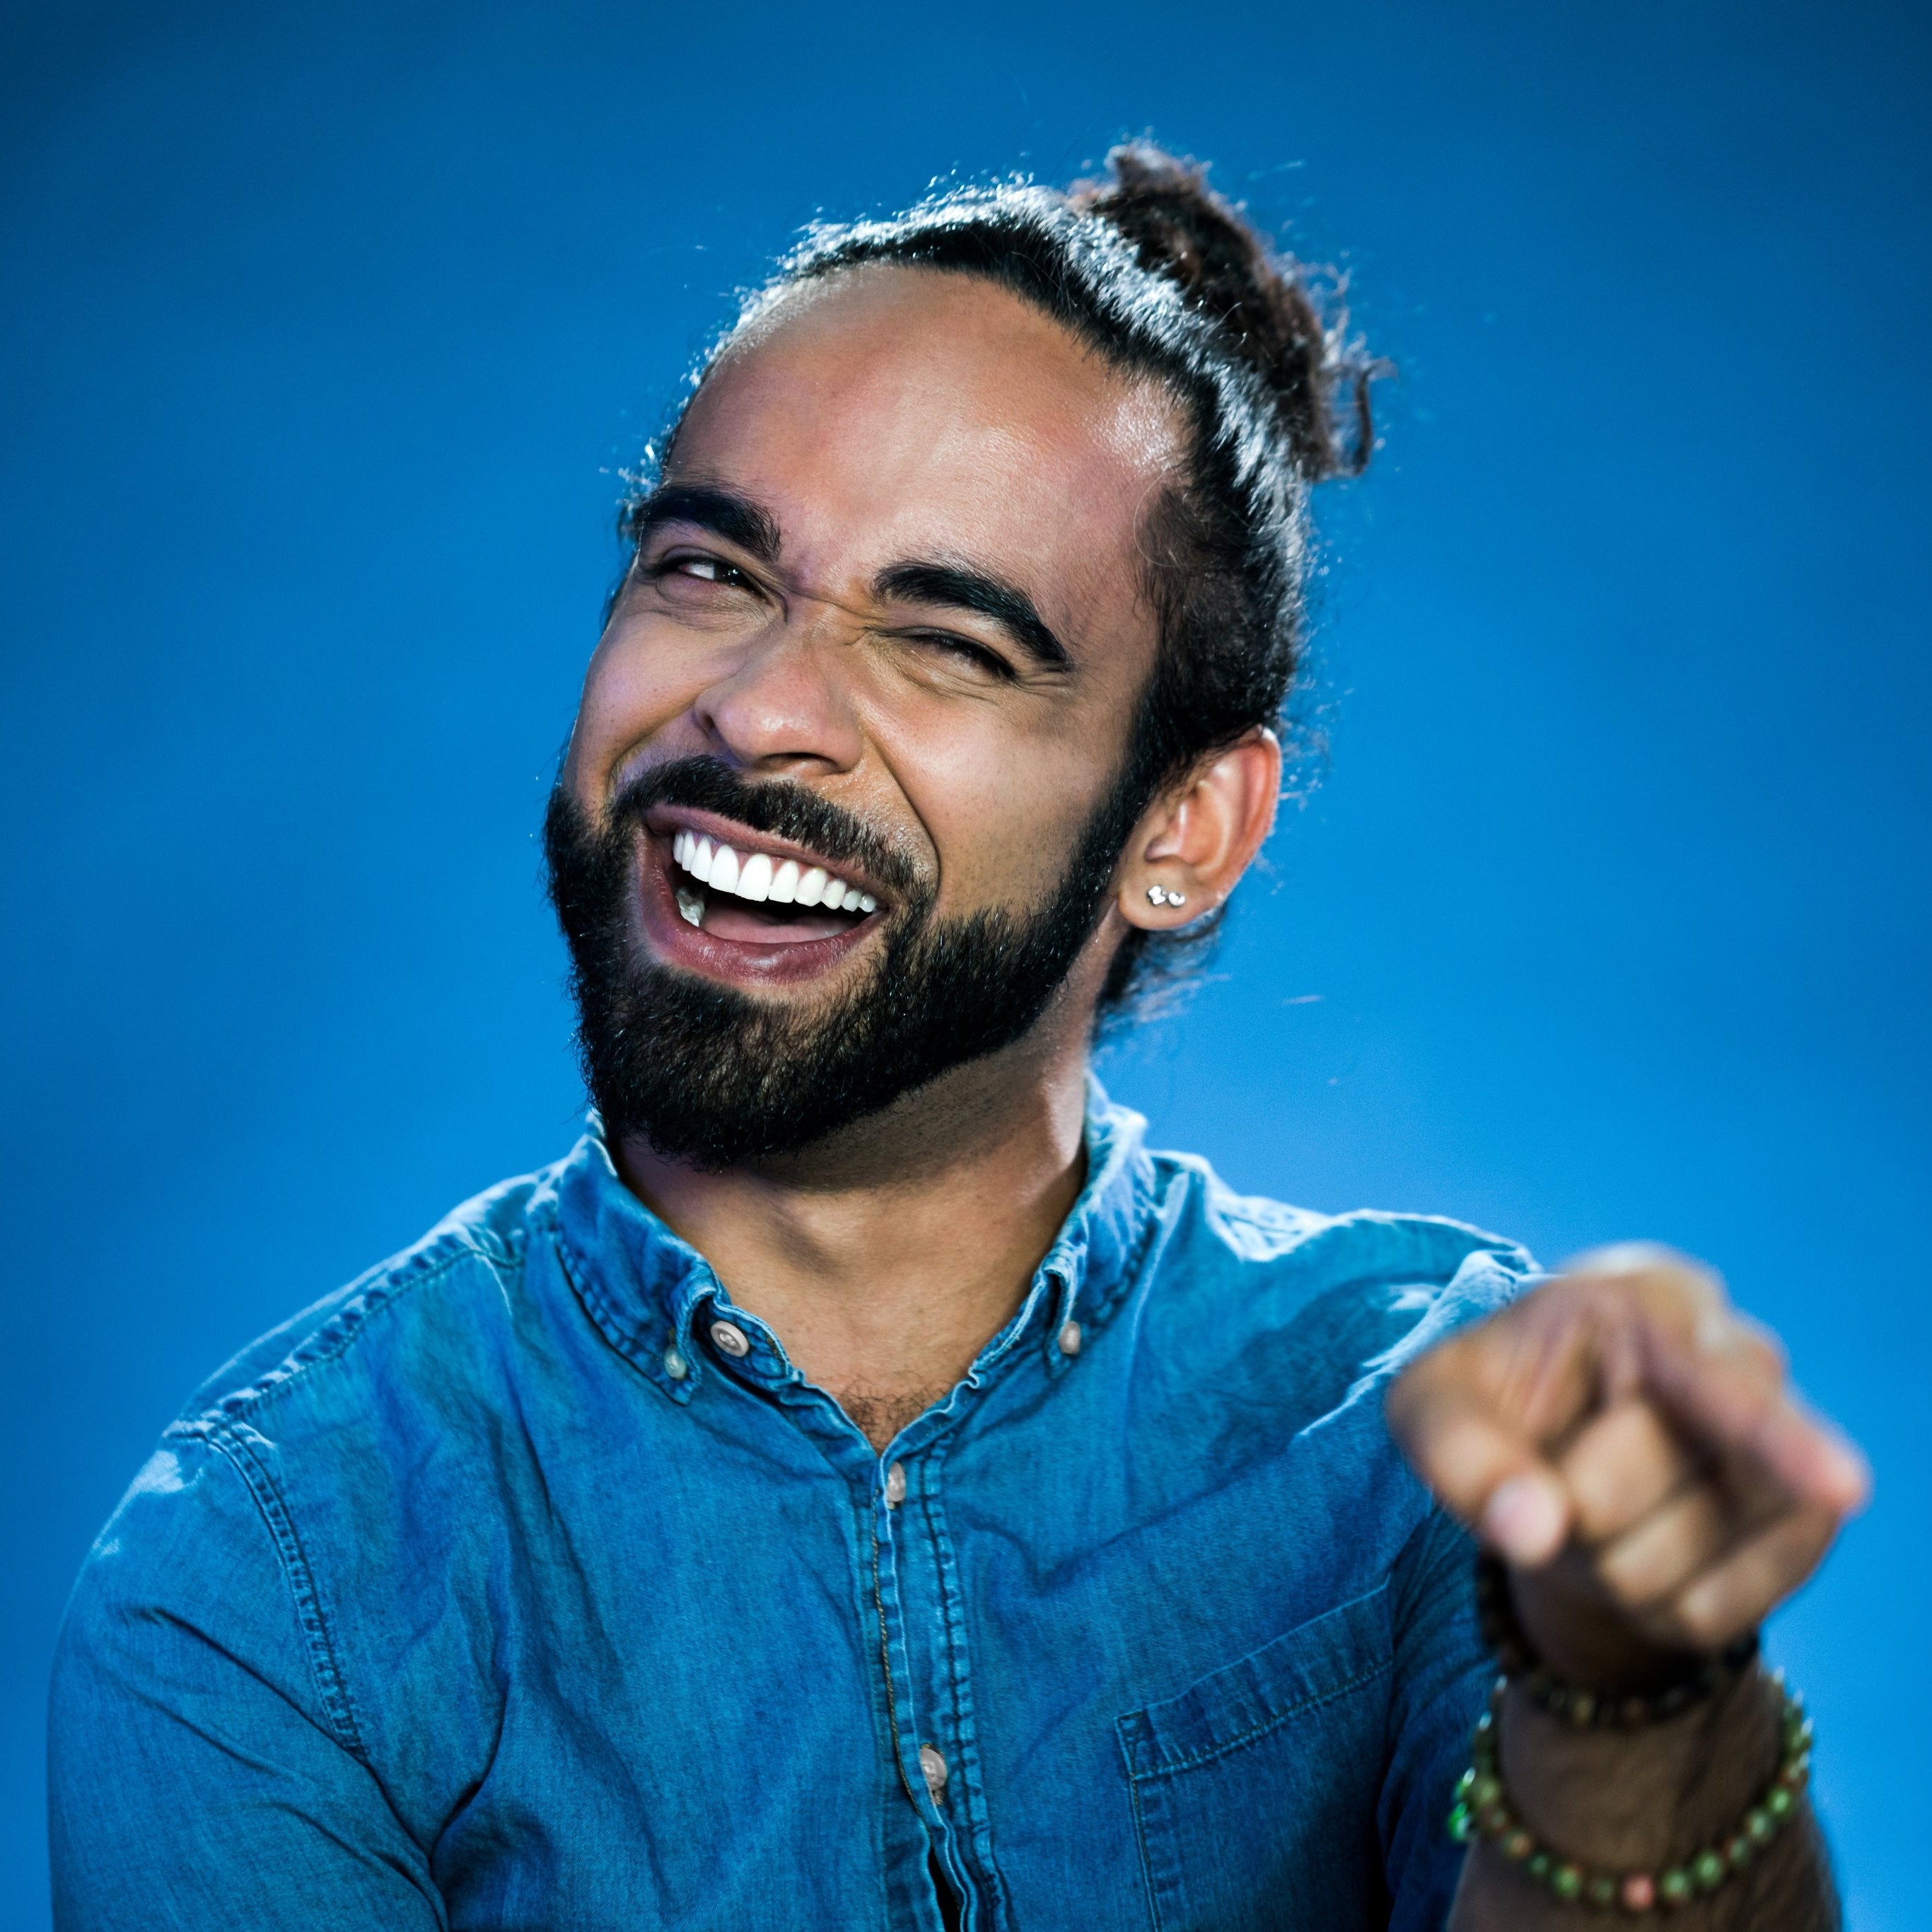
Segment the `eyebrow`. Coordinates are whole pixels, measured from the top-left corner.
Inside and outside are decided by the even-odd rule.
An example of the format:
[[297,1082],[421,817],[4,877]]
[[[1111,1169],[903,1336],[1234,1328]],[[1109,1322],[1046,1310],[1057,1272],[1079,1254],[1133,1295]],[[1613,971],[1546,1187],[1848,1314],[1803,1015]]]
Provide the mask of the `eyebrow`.
[[656,488],[630,508],[625,517],[625,532],[632,543],[640,548],[652,531],[668,524],[686,524],[709,530],[765,563],[776,564],[782,546],[778,522],[769,511],[751,498],[726,488],[701,484],[665,484]]
[[[908,560],[886,567],[874,578],[874,593],[883,600],[894,598],[971,611],[994,621],[1035,662],[1057,670],[1071,668],[1072,656],[1023,590],[992,574],[965,565]],[[654,530],[671,524],[707,529],[766,564],[778,563],[782,543],[776,518],[764,506],[737,490],[714,484],[670,484],[659,486],[635,504],[626,514],[624,528],[632,542],[640,549]]]
[[888,567],[875,578],[874,588],[878,597],[938,604],[974,612],[997,622],[1035,662],[1054,669],[1070,669],[1072,660],[1065,646],[1040,616],[1031,598],[1021,589],[991,574],[965,566],[908,561]]

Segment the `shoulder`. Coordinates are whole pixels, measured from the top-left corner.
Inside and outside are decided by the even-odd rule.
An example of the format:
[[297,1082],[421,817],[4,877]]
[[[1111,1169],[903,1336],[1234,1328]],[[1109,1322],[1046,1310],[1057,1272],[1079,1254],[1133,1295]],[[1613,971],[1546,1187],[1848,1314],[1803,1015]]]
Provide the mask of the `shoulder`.
[[555,1168],[496,1186],[452,1211],[416,1243],[261,1337],[205,1382],[166,1431],[90,1551],[69,1606],[62,1649],[70,1702],[110,1695],[103,1673],[141,1683],[172,1654],[162,1637],[230,1656],[316,1717],[340,1743],[361,1749],[341,1663],[345,1642],[380,1656],[389,1595],[421,1608],[448,1594],[452,1566],[479,1520],[470,1502],[495,1480],[532,1364],[554,1354],[561,1318],[532,1278],[530,1256],[550,1238]]
[[1520,1244],[1459,1220],[1432,1215],[1367,1210],[1332,1214],[1233,1191],[1198,1156],[1161,1151],[1153,1154],[1158,1255],[1144,1286],[1150,1316],[1188,1337],[1183,1346],[1206,1350],[1250,1364],[1265,1360],[1276,1375],[1292,1364],[1298,1380],[1323,1366],[1318,1378],[1334,1392],[1388,1378],[1409,1359],[1462,1324],[1494,1312],[1538,1277],[1536,1264]]
[[316,1652],[316,1684],[326,1702],[332,1668],[322,1610],[323,1573],[348,1580],[397,1548],[394,1532],[432,1468],[458,1486],[488,1463],[494,1418],[513,1400],[517,1364],[536,1321],[524,1288],[526,1254],[544,1235],[552,1171],[503,1183],[458,1208],[417,1242],[262,1336],[203,1383],[164,1434],[92,1549],[69,1609],[68,1647],[99,1651],[116,1624],[145,1628],[160,1613],[188,1627],[254,1630],[228,1647],[266,1656],[286,1641]]
[[418,1240],[259,1337],[201,1384],[178,1415],[169,1436],[210,1434],[266,1421],[270,1414],[326,1400],[355,1384],[459,1373],[514,1311],[511,1299],[521,1284],[528,1249],[548,1222],[554,1169],[505,1180],[453,1209]]
[[1201,1279],[1242,1292],[1292,1291],[1311,1294],[1401,1286],[1418,1304],[1448,1296],[1458,1301],[1496,1306],[1538,1271],[1522,1245],[1468,1222],[1437,1215],[1366,1209],[1333,1214],[1232,1190],[1198,1156],[1157,1151],[1152,1156],[1178,1255]]

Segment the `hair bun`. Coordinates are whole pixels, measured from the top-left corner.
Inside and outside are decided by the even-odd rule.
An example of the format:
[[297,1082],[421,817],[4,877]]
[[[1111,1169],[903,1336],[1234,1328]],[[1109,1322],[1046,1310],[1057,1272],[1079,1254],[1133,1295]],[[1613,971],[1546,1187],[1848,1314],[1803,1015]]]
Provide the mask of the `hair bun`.
[[[1258,375],[1274,399],[1299,470],[1310,481],[1362,470],[1373,443],[1367,386],[1382,368],[1344,344],[1325,326],[1298,264],[1278,256],[1240,209],[1208,185],[1206,167],[1145,142],[1118,146],[1107,157],[1109,179],[1076,184],[1070,197],[1076,209],[1102,218],[1132,244],[1142,266],[1178,284],[1192,306],[1220,325],[1235,355]],[[1345,443],[1336,422],[1337,396],[1346,392],[1354,433]]]

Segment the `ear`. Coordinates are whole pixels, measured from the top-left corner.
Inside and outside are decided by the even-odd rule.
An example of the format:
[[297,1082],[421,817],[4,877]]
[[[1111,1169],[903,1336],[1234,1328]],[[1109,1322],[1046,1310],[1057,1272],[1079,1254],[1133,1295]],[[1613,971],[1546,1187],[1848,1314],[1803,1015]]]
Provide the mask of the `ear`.
[[1151,931],[1169,930],[1186,924],[1224,902],[1272,829],[1280,786],[1282,761],[1279,742],[1273,731],[1259,727],[1199,766],[1148,808],[1128,844],[1118,894],[1118,910],[1129,925]]

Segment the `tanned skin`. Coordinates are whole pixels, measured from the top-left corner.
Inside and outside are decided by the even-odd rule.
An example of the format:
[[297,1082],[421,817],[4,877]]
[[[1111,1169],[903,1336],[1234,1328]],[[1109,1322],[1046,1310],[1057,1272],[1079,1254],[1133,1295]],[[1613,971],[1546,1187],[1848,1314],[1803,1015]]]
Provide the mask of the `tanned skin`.
[[[591,663],[564,781],[594,823],[623,783],[662,760],[708,754],[747,778],[800,784],[859,816],[938,886],[940,916],[1042,903],[1120,766],[1156,641],[1137,538],[1148,508],[1185,460],[1185,435],[1166,398],[1112,369],[1018,298],[965,277],[880,266],[794,291],[715,367],[681,428],[666,481],[720,490],[758,507],[777,541],[748,549],[706,524],[653,528]],[[1424,1358],[1395,1389],[1390,1424],[1417,1468],[1447,1505],[1509,1559],[1523,1620],[1552,1666],[1584,1682],[1634,1684],[1754,1624],[1808,1576],[1866,1484],[1856,1454],[1795,1402],[1774,1346],[1729,1310],[1713,1280],[1678,1258],[1646,1250],[1599,1256]],[[1100,925],[1044,1016],[1024,1037],[796,1155],[757,1168],[706,1172],[662,1157],[637,1136],[616,1150],[626,1184],[712,1263],[734,1300],[770,1324],[794,1360],[880,1447],[954,1383],[1012,1312],[1081,1187],[1087,1043],[1109,962],[1130,928],[1169,928],[1226,900],[1268,833],[1280,783],[1279,748],[1259,729],[1177,778],[1134,829]],[[1504,1724],[1505,1773],[1531,1824],[1575,1857],[1658,1867],[1734,1820],[1776,1761],[1774,1700],[1754,1678],[1715,1709],[1652,1732],[1575,1736],[1513,1706]],[[1809,1822],[1786,1832],[1744,1884],[1672,1916],[1682,1927],[1808,1928],[1831,1922],[1829,1879]],[[881,593],[894,565],[957,563],[1018,587],[1065,650],[1061,663],[983,612]],[[1454,1922],[1460,1928],[1569,1924],[1574,1918],[1481,1851],[1469,1860]],[[814,977],[707,964],[754,997],[811,1009],[868,965],[871,940]],[[1154,884],[1185,895],[1181,907],[1149,903]]]
[[[1451,1340],[1413,1366],[1390,1394],[1390,1424],[1419,1471],[1447,1504],[1508,1560],[1520,1620],[1549,1667],[1570,1681],[1611,1689],[1640,1689],[1750,1629],[1814,1571],[1846,1516],[1864,1503],[1869,1478],[1855,1450],[1795,1397],[1775,1340],[1730,1306],[1715,1277],[1669,1251],[1634,1244],[1589,1254],[1511,1309]],[[1504,1778],[1526,1823],[1570,1857],[1603,1868],[1663,1870],[1728,1834],[1768,1780],[1778,1757],[1776,1693],[1760,1671],[1712,1706],[1647,1730],[1576,1733],[1511,1693],[1502,1735]],[[1838,1920],[1822,1846],[1808,1809],[1745,1872],[1706,1900],[1672,1911],[1672,1924],[1702,1928],[1829,1928]],[[1484,1843],[1467,1862],[1452,1927],[1570,1925],[1577,1910],[1550,1898]]]

